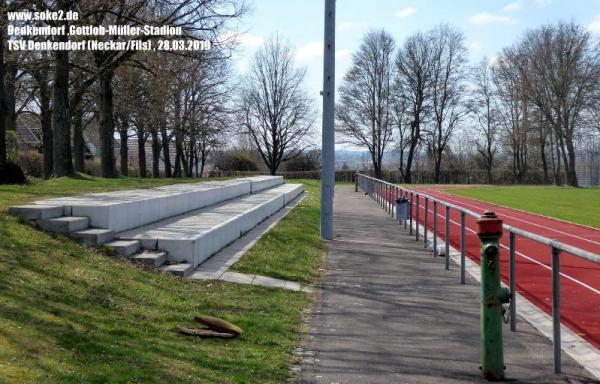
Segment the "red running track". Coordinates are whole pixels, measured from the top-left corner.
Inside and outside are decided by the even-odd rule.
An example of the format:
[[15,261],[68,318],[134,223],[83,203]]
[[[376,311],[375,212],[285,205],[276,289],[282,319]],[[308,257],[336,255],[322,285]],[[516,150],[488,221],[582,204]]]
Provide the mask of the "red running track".
[[[600,350],[600,265],[562,251],[560,257],[561,279],[561,322]],[[441,191],[437,188],[419,188],[415,190],[455,205],[460,206],[480,214],[487,210],[493,210],[506,224],[595,253],[600,253],[600,230],[496,205],[454,195]],[[547,313],[551,315],[551,251],[550,247],[516,235],[516,286],[518,292]],[[466,255],[479,264],[479,243],[476,233],[476,219],[466,215]],[[455,248],[460,249],[460,212],[450,209],[450,244]],[[508,257],[509,236],[506,230],[500,241],[501,247],[501,274],[503,282],[508,283]],[[437,222],[438,236],[444,239],[445,207],[438,203]],[[430,201],[428,212],[428,227],[433,230],[433,206]],[[420,224],[424,224],[424,199],[421,199],[419,208]],[[395,201],[395,193],[387,192],[388,201]],[[416,213],[413,206],[413,219]]]

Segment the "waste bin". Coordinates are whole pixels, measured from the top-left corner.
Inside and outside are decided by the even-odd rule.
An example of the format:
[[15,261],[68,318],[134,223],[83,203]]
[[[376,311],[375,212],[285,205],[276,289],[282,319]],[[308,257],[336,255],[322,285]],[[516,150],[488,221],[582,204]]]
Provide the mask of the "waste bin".
[[400,221],[409,219],[409,202],[406,198],[402,197],[400,197],[396,199],[396,220]]

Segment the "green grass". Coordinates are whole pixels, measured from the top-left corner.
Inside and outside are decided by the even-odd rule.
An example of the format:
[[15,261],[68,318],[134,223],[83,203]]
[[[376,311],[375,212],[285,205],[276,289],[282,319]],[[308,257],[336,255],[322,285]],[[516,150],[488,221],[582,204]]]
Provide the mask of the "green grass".
[[318,269],[322,262],[325,249],[324,243],[320,237],[320,182],[316,180],[293,180],[289,182],[300,182],[304,184],[307,194],[301,203],[277,224],[278,225],[262,237],[259,242],[242,257],[239,262],[234,265],[232,269],[239,272],[263,275],[288,280],[310,283],[314,282],[319,276]]
[[[2,213],[0,217],[0,383],[282,383],[289,377],[289,364],[295,360],[290,351],[298,344],[303,327],[302,316],[313,300],[312,296],[302,293],[215,281],[199,282],[181,279],[136,267],[128,261],[106,256],[99,251],[83,247],[63,237],[54,237],[22,224],[15,218]],[[23,187],[7,186],[0,187],[1,208],[41,197],[105,190],[161,185],[174,181],[129,179],[105,180],[93,178],[88,180],[58,179]],[[176,326],[194,326],[193,316],[200,313],[221,317],[240,325],[246,331],[239,339],[201,339],[180,335],[176,331]]]
[[600,228],[600,189],[541,186],[520,186],[518,187],[481,187],[458,189],[448,189],[446,192],[515,208],[589,226]]

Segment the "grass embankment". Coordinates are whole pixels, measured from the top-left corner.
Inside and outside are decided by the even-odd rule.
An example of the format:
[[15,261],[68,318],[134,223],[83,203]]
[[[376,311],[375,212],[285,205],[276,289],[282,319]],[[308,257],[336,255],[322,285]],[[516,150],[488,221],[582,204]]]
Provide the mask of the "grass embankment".
[[[311,302],[310,296],[302,293],[215,281],[195,282],[137,268],[129,262],[105,256],[93,249],[87,249],[61,236],[54,237],[19,223],[17,219],[2,213],[0,217],[0,383],[124,383],[128,382],[161,383],[282,383],[289,375],[288,367],[293,358],[291,351],[297,344],[302,322],[302,312]],[[24,203],[38,198],[104,190],[144,187],[166,184],[174,180],[128,179],[107,180],[93,178],[85,180],[62,179],[38,182],[27,187],[0,186],[0,198],[2,210],[10,205]],[[193,316],[198,313],[217,316],[236,323],[246,331],[241,338],[229,340],[197,339],[175,333],[176,326],[194,326]],[[294,220],[305,220],[301,214]]]
[[318,269],[322,262],[325,249],[324,243],[320,237],[320,182],[316,180],[290,180],[291,183],[304,183],[306,195],[296,208],[280,221],[277,226],[263,236],[258,243],[248,251],[232,269],[239,272],[262,275],[306,283],[313,283],[318,277]]
[[594,227],[600,228],[600,189],[541,186],[495,187],[481,187],[458,189],[449,189],[445,192],[502,205],[526,211]]

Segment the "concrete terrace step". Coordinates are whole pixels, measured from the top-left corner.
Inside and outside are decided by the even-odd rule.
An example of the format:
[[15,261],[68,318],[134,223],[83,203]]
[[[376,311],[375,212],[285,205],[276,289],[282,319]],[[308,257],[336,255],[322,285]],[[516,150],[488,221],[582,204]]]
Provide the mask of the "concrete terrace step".
[[169,255],[169,261],[190,264],[194,268],[209,257],[254,227],[262,221],[276,212],[303,192],[303,186],[299,184],[286,184],[200,209],[175,217],[128,231],[116,234],[116,238],[140,241],[143,247],[147,249],[157,249],[167,251]]
[[[247,194],[256,193],[283,183],[283,178],[279,176],[257,176],[253,177],[184,184],[177,184],[154,188],[91,194],[38,201],[33,205],[63,207],[62,215],[69,216],[82,216],[89,217],[91,227],[109,229],[118,232],[138,227],[204,207],[212,205]],[[29,208],[32,216],[37,214]],[[24,212],[28,209],[22,208],[20,212]]]
[[75,239],[81,243],[89,245],[101,245],[110,241],[114,240],[114,232],[110,230],[106,229],[93,228],[89,228],[70,233],[69,236],[74,239]]
[[134,261],[157,268],[163,265],[167,260],[167,252],[159,251],[153,252],[149,251],[145,251],[134,255],[130,258]]
[[116,240],[103,245],[110,248],[117,254],[123,256],[130,256],[139,251],[141,247],[140,242],[135,240]]
[[14,206],[8,208],[8,213],[15,216],[18,216],[25,220],[44,220],[58,217],[63,216],[63,207],[61,206],[46,205],[36,204],[32,204],[28,205]]
[[86,217],[79,217],[70,216],[66,217],[61,217],[48,219],[38,220],[37,222],[39,226],[48,231],[56,233],[69,233],[82,230],[89,227],[89,219]]
[[177,264],[172,264],[163,266],[158,269],[162,272],[166,272],[182,277],[186,277],[190,274],[191,274],[194,268],[191,264],[187,263],[179,263]]

